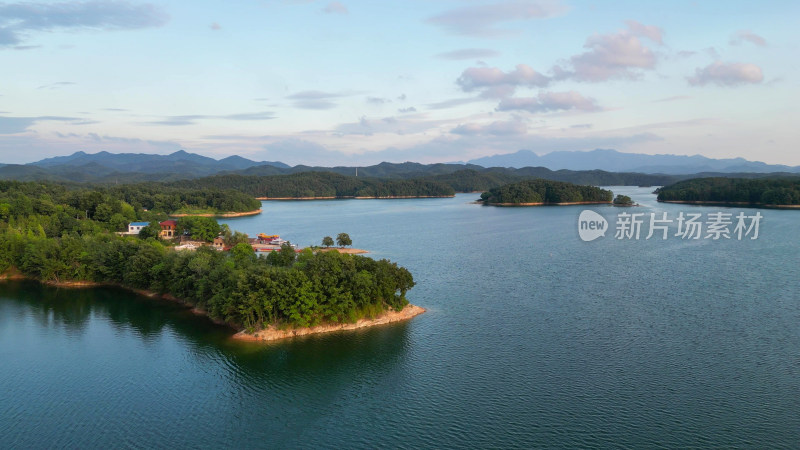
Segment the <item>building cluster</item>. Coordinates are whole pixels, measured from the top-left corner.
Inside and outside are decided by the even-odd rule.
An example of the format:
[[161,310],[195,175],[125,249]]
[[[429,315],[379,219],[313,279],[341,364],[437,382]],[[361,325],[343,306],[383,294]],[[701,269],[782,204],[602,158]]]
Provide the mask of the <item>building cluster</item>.
[[[209,244],[202,242],[194,241],[185,236],[179,235],[177,228],[177,221],[171,219],[159,223],[161,229],[159,234],[159,238],[167,240],[181,237],[181,243],[174,249],[183,250],[194,250],[198,247]],[[280,238],[280,235],[268,235],[261,233],[255,238],[248,238],[248,243],[257,252],[279,251],[282,245],[288,242]],[[143,228],[149,226],[150,222],[130,222],[127,233],[118,233],[125,235],[138,235]],[[226,244],[222,236],[217,236],[210,245],[217,250],[222,251],[230,250],[230,246]],[[183,241],[188,238],[188,242]],[[292,247],[297,248],[293,244]]]
[[[161,229],[159,236],[163,239],[171,239],[177,236],[177,221],[171,219],[159,223]],[[150,222],[131,222],[128,226],[128,230],[127,235],[138,235],[143,228],[149,226]]]

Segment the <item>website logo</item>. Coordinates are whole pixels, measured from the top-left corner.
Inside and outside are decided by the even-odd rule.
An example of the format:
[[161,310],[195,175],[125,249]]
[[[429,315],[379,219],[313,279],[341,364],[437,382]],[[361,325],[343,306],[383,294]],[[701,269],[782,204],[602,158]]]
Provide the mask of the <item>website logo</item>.
[[604,217],[592,210],[585,210],[580,213],[578,223],[578,230],[580,238],[584,241],[592,241],[602,236],[604,237],[606,232],[608,229],[608,223]]

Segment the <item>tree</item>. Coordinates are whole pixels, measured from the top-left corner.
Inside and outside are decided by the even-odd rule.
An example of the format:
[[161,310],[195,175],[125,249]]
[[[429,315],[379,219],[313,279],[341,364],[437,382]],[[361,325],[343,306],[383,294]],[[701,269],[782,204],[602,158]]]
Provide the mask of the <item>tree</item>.
[[621,205],[626,206],[633,205],[633,203],[632,199],[628,196],[623,195],[619,194],[620,195],[617,195],[613,202],[614,205]]
[[158,222],[153,221],[149,223],[146,227],[143,227],[140,231],[138,235],[140,239],[154,238],[158,238],[161,231],[161,228]]
[[332,246],[334,245],[334,241],[332,237],[328,236],[325,236],[322,240],[322,245],[327,248]]
[[347,233],[339,233],[336,238],[336,242],[339,247],[343,247],[352,245],[352,241],[350,237]]
[[179,231],[188,231],[192,238],[209,242],[213,241],[214,238],[218,236],[221,231],[221,227],[215,219],[210,217],[201,217],[187,216],[179,219],[178,222],[177,227]]

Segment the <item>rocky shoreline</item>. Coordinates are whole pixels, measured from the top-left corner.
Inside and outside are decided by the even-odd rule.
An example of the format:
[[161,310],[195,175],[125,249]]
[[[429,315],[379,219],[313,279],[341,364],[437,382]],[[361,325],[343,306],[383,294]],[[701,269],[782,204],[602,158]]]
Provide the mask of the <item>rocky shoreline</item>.
[[739,206],[753,208],[784,209],[800,209],[800,205],[785,205],[763,204],[744,202],[707,201],[673,200],[657,200],[660,202],[664,203],[697,205],[718,206]]
[[214,213],[182,214],[170,214],[169,217],[218,217],[227,218],[248,216],[257,215],[263,212],[261,208],[256,210],[249,211],[243,212],[231,212],[212,214]]
[[354,323],[338,324],[325,324],[312,327],[300,328],[279,329],[273,325],[266,329],[257,331],[253,333],[249,333],[242,331],[233,336],[234,340],[261,342],[267,342],[302,336],[346,330],[351,330],[381,325],[408,320],[427,311],[426,309],[418,306],[409,304],[400,311],[389,311],[385,312],[373,319],[361,319]]
[[448,195],[446,196],[382,196],[378,197],[370,196],[326,196],[304,197],[256,197],[256,200],[267,201],[273,201],[271,200],[279,201],[308,200],[324,200],[347,199],[405,199],[428,198],[451,198],[455,195]]
[[485,203],[486,205],[493,206],[558,206],[581,205],[592,205],[596,204],[600,205],[605,204],[611,204],[611,200],[606,202],[569,202],[555,203],[541,202],[519,203]]

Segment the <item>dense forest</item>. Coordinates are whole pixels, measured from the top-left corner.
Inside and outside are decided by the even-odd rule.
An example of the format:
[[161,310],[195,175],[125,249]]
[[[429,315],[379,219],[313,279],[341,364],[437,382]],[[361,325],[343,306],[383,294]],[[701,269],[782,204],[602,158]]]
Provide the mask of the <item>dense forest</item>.
[[481,200],[486,204],[516,204],[535,203],[550,204],[582,202],[611,203],[613,192],[592,186],[584,186],[561,182],[537,179],[508,184],[488,191],[481,194]]
[[388,261],[331,252],[314,253],[306,249],[298,255],[289,245],[264,257],[258,257],[247,243],[238,243],[227,253],[203,246],[196,251],[176,251],[156,238],[122,237],[108,231],[114,228],[113,221],[103,220],[118,215],[126,219],[137,214],[133,206],[104,191],[69,191],[62,186],[31,183],[1,182],[0,187],[0,272],[16,269],[26,276],[47,282],[84,281],[108,283],[172,295],[207,311],[209,316],[235,326],[254,330],[272,324],[307,326],[325,322],[346,322],[377,314],[389,308],[400,309],[407,304],[404,293],[415,284],[408,270]]
[[283,198],[306,197],[334,197],[338,198],[357,197],[422,197],[433,196],[438,197],[454,195],[454,191],[450,186],[433,180],[423,179],[381,179],[340,175],[329,172],[305,172],[289,175],[259,176],[229,175],[218,175],[209,177],[171,182],[168,186],[181,188],[202,189],[214,186],[235,190],[256,197]]
[[748,179],[740,178],[702,178],[683,181],[658,189],[658,201],[674,201],[734,203],[745,203],[753,205],[800,205],[800,177],[789,177]]
[[[12,220],[16,217],[30,217],[41,225],[48,236],[57,237],[66,229],[71,229],[78,225],[87,228],[87,232],[92,230],[125,231],[130,221],[157,221],[166,219],[168,214],[184,212],[209,212],[248,211],[260,208],[260,202],[245,194],[235,191],[210,188],[204,190],[170,187],[150,183],[90,188],[86,186],[31,182],[0,181],[0,220]],[[91,219],[91,221],[80,221],[80,219]]]

